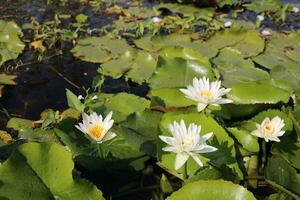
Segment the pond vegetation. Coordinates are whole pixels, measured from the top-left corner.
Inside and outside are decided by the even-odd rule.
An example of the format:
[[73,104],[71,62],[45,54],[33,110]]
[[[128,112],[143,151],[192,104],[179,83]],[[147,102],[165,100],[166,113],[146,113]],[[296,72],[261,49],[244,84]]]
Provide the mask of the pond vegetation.
[[243,200],[261,199],[272,200],[285,200],[300,199],[300,51],[300,5],[298,1],[262,0],[243,1],[225,0],[212,1],[189,0],[174,1],[68,0],[27,1],[23,0],[4,0],[0,8],[0,199],[22,200],[27,199],[94,199],[127,199],[212,200],[216,199]]

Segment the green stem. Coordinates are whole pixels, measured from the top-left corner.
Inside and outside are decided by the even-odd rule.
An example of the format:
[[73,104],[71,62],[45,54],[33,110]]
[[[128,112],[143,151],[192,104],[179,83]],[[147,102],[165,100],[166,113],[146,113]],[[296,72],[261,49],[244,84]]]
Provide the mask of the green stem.
[[262,160],[262,168],[264,168],[266,163],[267,157],[267,144],[265,140],[263,138],[262,143],[262,149],[263,153]]
[[300,197],[292,192],[284,188],[283,186],[279,185],[276,183],[267,179],[265,179],[266,182],[273,187],[283,192],[292,197],[296,200],[300,200]]
[[101,147],[101,144],[97,144],[98,155],[100,158],[104,158],[103,151]]

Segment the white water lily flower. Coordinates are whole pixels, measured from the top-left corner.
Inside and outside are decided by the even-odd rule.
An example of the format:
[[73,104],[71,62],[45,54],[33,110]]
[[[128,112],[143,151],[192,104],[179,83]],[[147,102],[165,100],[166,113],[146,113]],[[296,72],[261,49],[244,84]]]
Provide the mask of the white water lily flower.
[[80,94],[77,98],[80,100],[83,100],[85,98],[81,95]]
[[162,21],[162,19],[158,17],[152,17],[152,22],[154,23],[158,23]]
[[79,125],[74,126],[81,131],[86,134],[98,143],[101,143],[108,140],[112,139],[117,136],[116,135],[115,133],[109,131],[109,130],[112,126],[114,122],[115,121],[111,119],[112,115],[112,111],[106,116],[104,120],[101,114],[99,115],[95,112],[94,111],[91,115],[87,115],[86,113],[81,114],[83,119],[81,124],[80,122]]
[[260,15],[258,15],[257,18],[258,20],[263,21],[264,20],[264,16]]
[[96,95],[92,97],[92,100],[97,100],[98,98],[98,96]]
[[269,36],[273,34],[269,31],[270,30],[265,29],[263,30],[262,30],[261,34],[264,36]]
[[264,138],[267,143],[269,140],[272,141],[280,142],[280,140],[278,137],[283,135],[286,132],[281,129],[285,126],[284,121],[280,117],[276,116],[271,121],[268,117],[264,119],[262,123],[260,124],[257,123],[256,125],[257,129],[251,132],[252,135],[262,138]]
[[293,13],[298,13],[299,12],[299,8],[297,7],[293,7],[292,10]]
[[227,21],[224,23],[224,27],[227,28],[232,26],[232,22],[231,21]]
[[187,86],[187,89],[180,89],[180,91],[184,93],[186,97],[195,101],[198,102],[198,112],[202,111],[205,108],[210,104],[211,105],[216,106],[219,104],[223,104],[232,103],[233,101],[228,99],[222,98],[222,96],[228,93],[231,89],[232,88],[226,88],[228,89],[222,88],[220,89],[221,85],[221,81],[215,81],[210,83],[208,78],[204,77],[200,79],[194,78],[193,80],[193,84]]
[[184,165],[190,156],[197,162],[200,167],[204,166],[203,165],[197,154],[201,153],[205,153],[212,152],[217,150],[217,148],[205,144],[205,142],[214,134],[211,132],[203,136],[200,136],[201,127],[191,123],[187,129],[183,120],[181,119],[180,124],[175,121],[169,125],[169,129],[172,134],[172,137],[163,136],[159,136],[159,138],[170,146],[165,147],[161,150],[168,152],[173,152],[177,154],[176,156],[174,168],[177,170]]

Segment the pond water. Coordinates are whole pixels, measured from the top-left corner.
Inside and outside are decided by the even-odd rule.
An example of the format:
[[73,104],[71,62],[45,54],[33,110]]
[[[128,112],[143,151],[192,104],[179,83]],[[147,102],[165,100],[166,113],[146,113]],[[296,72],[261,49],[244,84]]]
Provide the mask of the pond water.
[[[0,113],[0,129],[5,129],[8,117],[22,117],[35,120],[39,118],[40,113],[44,110],[48,108],[55,110],[63,110],[67,108],[67,103],[65,93],[65,87],[75,92],[77,95],[84,94],[83,88],[88,88],[91,86],[93,77],[97,75],[98,64],[93,64],[77,60],[66,50],[63,54],[46,60],[41,62],[38,62],[32,58],[32,52],[27,48],[26,52],[20,59],[25,63],[16,68],[12,67],[1,68],[0,72],[8,72],[17,76],[17,85],[13,86],[9,86],[5,88],[5,95],[1,98],[0,103],[1,109],[4,109],[6,113]],[[83,6],[78,3],[70,3],[69,6],[58,7],[58,11],[55,6],[46,6],[46,1],[38,0],[40,1],[30,0],[31,1],[16,0],[9,1],[2,0],[3,2],[0,7],[0,19],[9,20],[14,20],[20,25],[27,23],[34,17],[41,23],[53,19],[53,15],[57,12],[74,15],[83,13],[89,16],[89,24],[90,28],[99,28],[111,23],[116,17],[115,15],[110,15],[93,12],[90,6]],[[147,86],[135,84],[128,85],[123,78],[116,80],[107,78],[103,86],[102,91],[106,92],[115,93],[123,91],[133,93],[141,96],[145,96],[147,92]],[[151,1],[146,1],[141,3],[145,7],[150,7],[157,2]],[[128,7],[133,3],[129,1],[119,2],[121,6]],[[70,44],[60,44],[68,46]],[[18,11],[18,15],[14,14]]]

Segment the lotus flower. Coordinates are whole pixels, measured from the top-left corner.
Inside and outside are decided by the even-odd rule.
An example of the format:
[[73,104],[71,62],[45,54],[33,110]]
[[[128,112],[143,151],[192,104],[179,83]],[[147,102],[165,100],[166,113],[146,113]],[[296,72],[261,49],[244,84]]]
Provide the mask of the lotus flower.
[[111,119],[112,115],[112,111],[106,116],[104,120],[101,114],[99,115],[95,112],[94,112],[90,115],[89,115],[85,113],[82,114],[82,119],[83,117],[82,123],[78,123],[80,124],[75,126],[75,127],[87,135],[98,143],[101,143],[105,141],[113,139],[116,135],[115,133],[111,132],[109,132],[109,130],[112,126],[114,122],[115,121]]
[[204,166],[198,156],[199,153],[203,153],[212,152],[217,150],[217,148],[205,144],[205,142],[214,134],[211,132],[203,136],[200,136],[201,127],[194,124],[190,124],[188,128],[186,128],[185,122],[181,119],[180,124],[175,121],[169,125],[169,129],[172,134],[172,137],[163,136],[159,136],[159,138],[170,146],[165,147],[161,150],[168,152],[173,152],[177,154],[176,156],[174,168],[177,170],[184,165],[190,156],[195,160],[200,167]]
[[227,89],[223,88],[220,89],[221,85],[221,81],[215,81],[211,83],[210,83],[208,78],[204,77],[200,79],[194,78],[193,80],[193,84],[188,86],[187,85],[187,89],[180,89],[180,91],[184,93],[186,97],[195,101],[198,102],[198,112],[200,112],[210,104],[214,106],[216,106],[219,104],[224,104],[231,103],[234,101],[227,99],[221,97],[227,93],[232,89],[228,88]]
[[280,142],[280,140],[278,137],[283,135],[286,132],[281,130],[285,125],[283,120],[280,117],[276,116],[271,121],[268,117],[264,119],[262,123],[260,124],[257,123],[256,125],[257,129],[251,132],[252,135],[262,138],[264,138],[267,143],[269,140],[272,141]]

